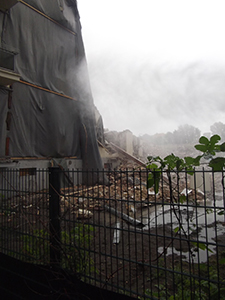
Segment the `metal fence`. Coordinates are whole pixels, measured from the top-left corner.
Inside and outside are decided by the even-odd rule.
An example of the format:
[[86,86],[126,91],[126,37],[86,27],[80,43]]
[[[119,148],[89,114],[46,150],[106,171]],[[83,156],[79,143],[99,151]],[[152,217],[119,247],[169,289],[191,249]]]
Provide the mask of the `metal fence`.
[[[51,168],[47,170],[16,170],[4,169],[0,170],[0,252],[24,261],[39,264],[56,266],[80,277],[84,282],[123,294],[142,299],[225,299],[225,246],[224,173],[208,171],[202,169],[194,172],[192,176],[184,172],[161,172],[158,193],[147,187],[149,171],[136,169],[126,170],[89,171],[84,174],[90,183],[93,178],[93,184],[87,187],[79,180],[85,171],[77,170],[65,172],[57,168]],[[72,183],[74,176],[78,183],[75,187]]]

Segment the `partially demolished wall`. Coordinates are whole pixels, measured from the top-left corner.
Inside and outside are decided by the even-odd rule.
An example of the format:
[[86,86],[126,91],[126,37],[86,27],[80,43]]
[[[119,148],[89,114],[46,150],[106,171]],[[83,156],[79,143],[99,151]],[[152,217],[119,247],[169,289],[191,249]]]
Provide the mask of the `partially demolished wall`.
[[140,160],[145,161],[147,156],[147,152],[145,150],[143,146],[142,140],[134,135],[133,134],[130,130],[125,130],[121,132],[111,131],[105,131],[105,139],[108,143],[112,143],[119,147],[130,155],[135,157]]

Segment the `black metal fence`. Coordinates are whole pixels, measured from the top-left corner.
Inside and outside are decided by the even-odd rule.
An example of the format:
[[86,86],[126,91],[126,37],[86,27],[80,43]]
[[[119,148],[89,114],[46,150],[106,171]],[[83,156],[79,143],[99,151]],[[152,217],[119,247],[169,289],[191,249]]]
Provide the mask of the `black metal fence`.
[[[26,262],[42,265],[49,265],[64,269],[69,274],[74,273],[84,282],[122,294],[142,299],[225,299],[225,241],[224,174],[220,172],[215,173],[203,169],[197,171],[191,176],[185,172],[175,173],[162,172],[158,192],[147,188],[149,170],[127,170],[89,171],[84,174],[90,183],[93,178],[93,185],[85,186],[80,179],[85,171],[77,170],[66,172],[57,168],[51,168],[47,170],[22,170],[1,169],[0,174],[0,252]],[[77,184],[73,185],[75,177]]]

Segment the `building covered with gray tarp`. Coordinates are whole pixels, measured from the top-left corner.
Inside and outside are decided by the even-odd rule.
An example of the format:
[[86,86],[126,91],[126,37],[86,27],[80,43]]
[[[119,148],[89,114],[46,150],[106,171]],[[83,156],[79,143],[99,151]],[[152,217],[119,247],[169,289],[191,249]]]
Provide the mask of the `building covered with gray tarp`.
[[98,149],[95,126],[94,106],[90,86],[83,42],[81,32],[81,25],[76,0],[29,0],[21,1],[9,0],[0,5],[0,31],[1,35],[0,54],[0,109],[1,113],[0,124],[0,158],[10,157],[45,158],[72,158],[82,161],[82,167],[90,169],[102,168],[102,164]]

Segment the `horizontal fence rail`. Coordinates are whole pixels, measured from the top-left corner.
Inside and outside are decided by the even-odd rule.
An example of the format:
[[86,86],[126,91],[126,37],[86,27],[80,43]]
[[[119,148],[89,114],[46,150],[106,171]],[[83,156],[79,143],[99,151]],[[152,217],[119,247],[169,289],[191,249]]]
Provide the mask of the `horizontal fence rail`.
[[[145,169],[88,171],[80,170],[67,171],[55,167],[44,170],[22,170],[0,169],[0,252],[26,262],[41,265],[48,265],[62,269],[69,274],[75,274],[86,283],[122,294],[141,299],[225,299],[225,235],[224,172],[214,172],[202,169],[196,170],[192,176],[185,172],[160,172],[159,189],[148,188],[149,170]],[[82,183],[82,177],[91,184],[87,186]]]

